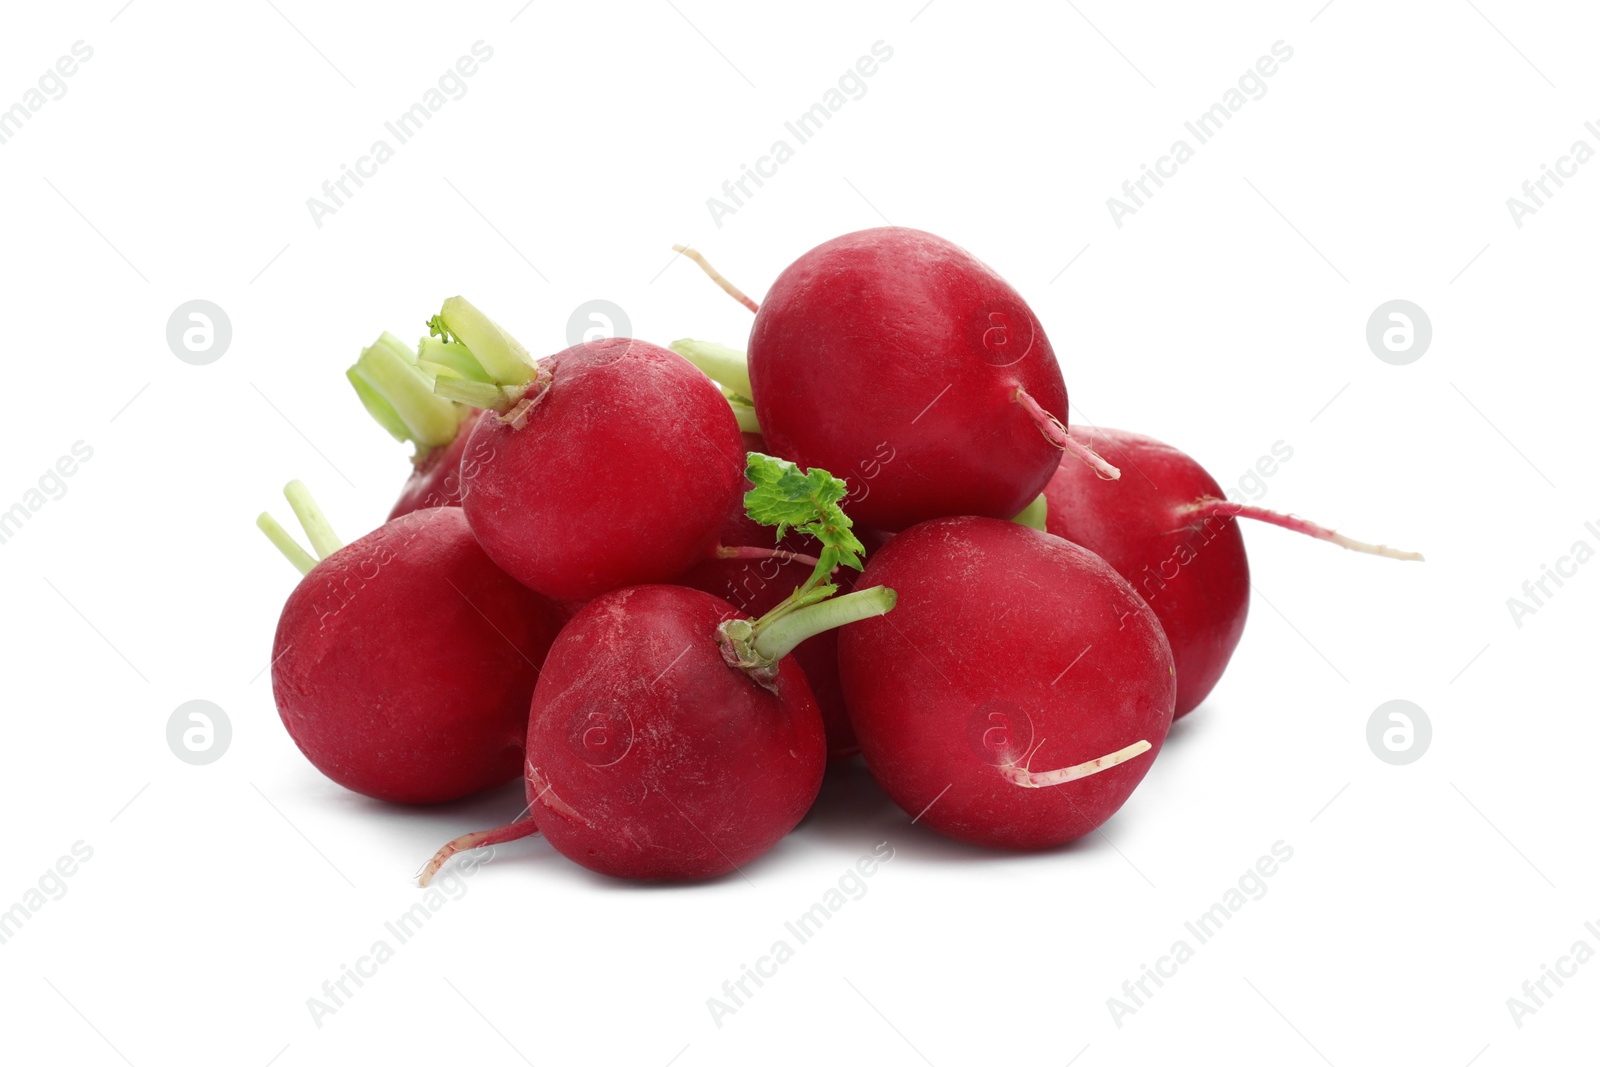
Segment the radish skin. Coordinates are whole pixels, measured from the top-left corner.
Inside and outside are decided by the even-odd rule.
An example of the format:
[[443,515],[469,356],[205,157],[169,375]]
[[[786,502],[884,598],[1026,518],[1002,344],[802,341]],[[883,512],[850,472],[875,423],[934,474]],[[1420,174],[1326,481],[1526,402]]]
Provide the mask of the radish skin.
[[988,847],[1025,850],[1055,847],[1093,831],[1114,814],[1148,771],[1171,726],[1176,690],[1170,647],[1153,613],[1107,563],[1080,546],[1013,522],[977,517],[935,519],[898,534],[875,554],[858,582],[858,589],[892,583],[899,600],[892,615],[855,624],[839,632],[840,670],[846,701],[868,767],[891,798],[920,824],[956,839]]
[[[325,558],[314,562],[288,597],[275,633],[271,671],[274,698],[282,721],[298,747],[323,774],[355,792],[394,803],[429,804],[458,799],[516,778],[522,766],[528,707],[540,667],[567,614],[560,607],[524,587],[493,565],[475,540],[459,507],[432,508],[410,513],[343,547],[302,485],[293,482],[285,492]],[[289,538],[268,516],[257,521],[277,545]],[[300,570],[311,557],[297,546],[287,554]]]
[[1112,479],[1117,470],[1065,435],[1066,391],[1045,331],[1020,295],[984,264],[949,242],[920,230],[888,227],[847,234],[810,250],[782,272],[758,307],[705,263],[703,269],[756,313],[749,341],[748,388],[733,387],[726,369],[734,350],[695,341],[677,345],[706,347],[707,373],[735,391],[729,403],[752,400],[755,423],[777,454],[808,468],[835,470],[850,484],[855,516],[869,526],[892,531],[937,515],[972,514],[1006,518],[1018,513],[1044,488],[1063,448]]
[[649,343],[625,338],[582,343],[538,362],[525,383],[506,382],[507,396],[494,404],[498,417],[481,417],[471,432],[461,470],[466,516],[485,551],[498,565],[534,590],[559,600],[586,600],[616,587],[671,580],[706,556],[715,544],[718,526],[739,495],[745,456],[738,424],[720,390],[682,357]]

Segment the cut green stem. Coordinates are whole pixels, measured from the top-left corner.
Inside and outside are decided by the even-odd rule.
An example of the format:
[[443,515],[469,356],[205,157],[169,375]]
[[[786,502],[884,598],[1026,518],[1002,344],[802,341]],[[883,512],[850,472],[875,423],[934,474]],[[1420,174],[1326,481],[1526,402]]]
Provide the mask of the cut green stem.
[[343,543],[331,526],[303,483],[298,480],[293,480],[285,486],[284,493],[319,558],[324,558],[343,547]]
[[434,393],[434,378],[418,365],[417,356],[395,335],[385,332],[370,346],[362,350],[355,364],[346,371],[347,378],[372,417],[398,440],[414,442],[419,455],[454,440],[462,415],[456,403]]
[[741,432],[760,435],[762,432],[760,424],[753,407],[735,401],[730,398],[730,406],[735,416]]
[[442,398],[479,408],[501,412],[509,410],[524,394],[520,389],[460,378],[452,378],[441,375],[435,382],[434,390]]
[[534,362],[522,345],[463,297],[454,296],[444,302],[437,320],[455,340],[465,346],[492,380],[502,384],[522,383],[532,380]]
[[296,479],[285,486],[284,493],[312,545],[315,555],[306,552],[280,524],[265,512],[258,516],[256,525],[302,575],[309,573],[320,561],[343,547],[343,543],[334,531],[304,485]]
[[719,343],[686,338],[673,341],[668,347],[693,364],[710,378],[732,392],[736,397],[747,400],[753,396],[746,353]]
[[774,663],[790,653],[802,642],[816,635],[853,622],[884,615],[894,607],[897,597],[895,591],[883,585],[827,599],[793,611],[764,627],[758,627],[751,648],[761,660]]
[[458,342],[447,342],[437,337],[430,336],[419,341],[418,352],[419,367],[434,377],[458,377],[470,380],[488,382],[487,373],[464,345]]
[[316,565],[318,560],[307,552],[270,514],[263,512],[257,518],[256,525],[303,576],[309,573]]
[[1047,530],[1047,497],[1042,493],[1010,521],[1041,531]]
[[422,343],[421,367],[436,374],[434,392],[444,398],[499,413],[503,419],[517,426],[548,383],[548,377],[517,341],[464,298],[458,296],[446,299],[440,313],[428,322],[433,338]]

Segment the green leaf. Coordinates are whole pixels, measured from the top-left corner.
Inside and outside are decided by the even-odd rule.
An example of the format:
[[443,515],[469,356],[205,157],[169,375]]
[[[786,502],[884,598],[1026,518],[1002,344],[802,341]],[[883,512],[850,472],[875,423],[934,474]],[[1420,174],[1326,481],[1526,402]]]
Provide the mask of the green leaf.
[[747,515],[756,522],[777,527],[775,540],[780,540],[791,529],[817,539],[822,545],[818,573],[808,585],[813,587],[840,564],[861,571],[864,547],[853,533],[853,523],[840,506],[848,491],[846,484],[819,467],[803,472],[794,463],[752,451],[747,456],[746,475],[753,487],[744,496]]

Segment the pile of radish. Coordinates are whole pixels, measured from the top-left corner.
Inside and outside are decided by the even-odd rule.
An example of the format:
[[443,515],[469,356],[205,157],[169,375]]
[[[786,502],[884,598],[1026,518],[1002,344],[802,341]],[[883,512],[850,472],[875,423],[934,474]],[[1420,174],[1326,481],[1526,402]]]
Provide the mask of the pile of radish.
[[275,702],[290,736],[314,766],[343,787],[393,804],[441,804],[523,777],[528,806],[499,828],[469,832],[443,846],[422,870],[423,885],[457,852],[537,834],[582,867],[621,878],[679,882],[725,876],[769,851],[807,816],[831,762],[859,757],[909,820],[962,842],[1016,851],[1058,847],[1105,824],[1150,771],[1174,718],[1194,710],[1218,682],[1243,632],[1250,584],[1238,518],[1253,518],[1380,556],[1421,559],[1229,499],[1194,459],[1143,435],[1068,424],[1067,389],[1043,326],[1014,288],[963,249],[925,232],[888,226],[844,235],[807,252],[780,274],[758,306],[689,249],[680,249],[755,314],[747,351],[691,339],[664,347],[627,337],[586,342],[538,359],[466,299],[447,299],[415,348],[384,332],[346,374],[373,419],[415,450],[411,473],[384,526],[344,546],[298,481],[285,491],[315,555],[265,513],[257,523],[303,576],[280,614],[271,667]]

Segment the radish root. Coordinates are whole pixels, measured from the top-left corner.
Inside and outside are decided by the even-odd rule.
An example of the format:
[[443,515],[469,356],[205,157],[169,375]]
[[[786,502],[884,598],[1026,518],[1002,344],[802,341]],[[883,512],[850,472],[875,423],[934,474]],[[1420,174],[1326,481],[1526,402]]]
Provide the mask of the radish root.
[[820,560],[816,557],[781,549],[750,546],[725,546],[720,544],[713,549],[712,557],[718,559],[761,560],[770,558],[782,561],[800,563],[814,568],[820,565]]
[[691,259],[721,288],[753,313],[758,312],[758,304],[730,282],[722,275],[696,250],[685,245],[673,244],[673,250]]
[[449,842],[438,851],[419,873],[417,881],[420,887],[427,887],[440,869],[457,853],[511,841],[538,833],[538,831],[531,814],[505,826],[490,830],[468,833]]
[[1202,520],[1217,517],[1245,517],[1275,525],[1319,539],[1329,541],[1349,550],[1405,561],[1424,561],[1422,554],[1359,541],[1340,534],[1329,528],[1315,524],[1292,515],[1212,497],[1203,497],[1184,509],[1183,513]]
[[1151,744],[1146,740],[1140,740],[1132,744],[1107,755],[1073,766],[1049,771],[1033,772],[1026,767],[1013,764],[1000,768],[1002,776],[1014,784],[1026,788],[1045,788],[1088,777],[1134,758],[1151,749]]
[[1038,429],[1052,444],[1090,466],[1101,479],[1115,480],[1120,478],[1120,470],[1111,464],[1089,447],[1071,436],[1058,418],[1044,409],[1025,389],[1017,388],[1015,398],[1029,413]]

